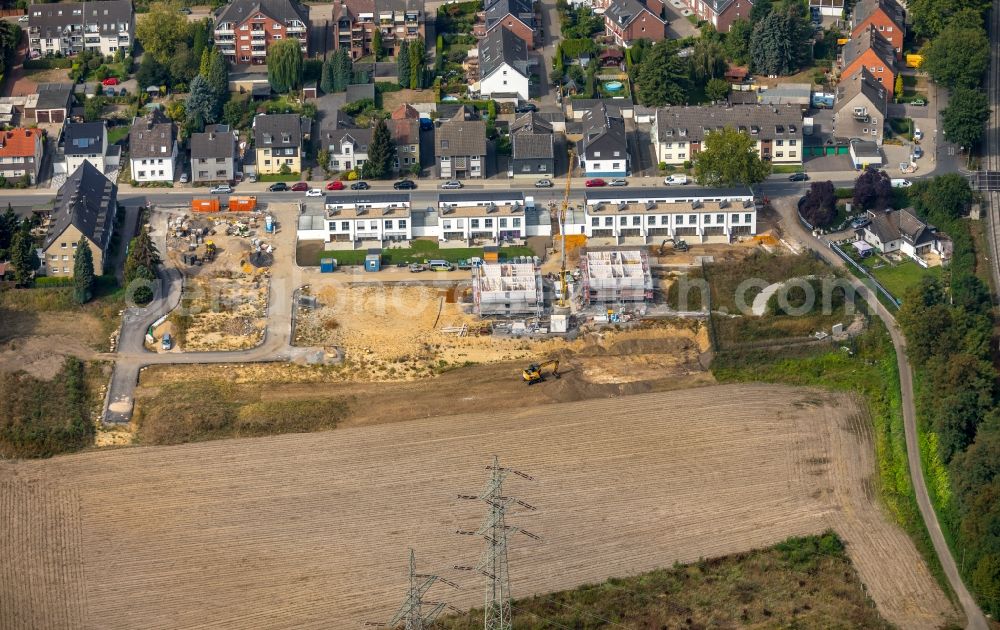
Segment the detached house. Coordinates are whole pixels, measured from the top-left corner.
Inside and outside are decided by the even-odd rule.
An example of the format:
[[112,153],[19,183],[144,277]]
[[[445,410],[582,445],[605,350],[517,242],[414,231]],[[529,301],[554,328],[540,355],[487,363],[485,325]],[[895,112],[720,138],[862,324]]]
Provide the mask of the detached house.
[[95,272],[102,273],[106,254],[112,236],[117,205],[117,186],[88,162],[84,162],[66,181],[58,190],[52,215],[52,227],[42,246],[46,272],[49,276],[72,277],[76,250],[81,237],[85,237],[91,249]]
[[851,25],[851,37],[858,37],[870,28],[878,31],[892,46],[898,59],[902,59],[902,49],[906,33],[905,16],[905,11],[896,0],[862,0],[854,6]]
[[951,239],[936,230],[936,228],[921,221],[911,209],[867,212],[870,222],[864,229],[862,234],[864,241],[871,245],[884,254],[898,251],[914,260],[923,267],[938,266],[951,256],[952,248]]
[[43,154],[43,143],[40,130],[36,129],[15,128],[7,131],[0,131],[0,176],[8,180],[18,180],[27,175],[31,184],[36,184]]
[[630,166],[624,120],[618,113],[609,112],[607,104],[601,103],[584,113],[582,120],[583,138],[577,143],[579,164],[582,171],[588,176],[624,177],[629,174]]
[[652,138],[658,161],[673,165],[679,165],[691,160],[702,148],[706,137],[714,130],[728,127],[750,136],[756,143],[756,149],[761,158],[777,164],[802,164],[803,149],[802,112],[798,106],[737,105],[733,106],[680,106],[660,108],[656,110],[652,132]]
[[419,113],[410,105],[404,103],[392,112],[391,116],[387,123],[391,136],[396,148],[396,157],[393,167],[397,172],[407,172],[415,165],[420,166],[420,132]]
[[887,91],[865,67],[842,81],[837,88],[834,110],[834,137],[845,140],[858,139],[882,144],[884,126],[887,114]]
[[494,96],[515,95],[522,100],[527,101],[529,96],[528,48],[523,40],[518,37],[511,31],[504,28],[496,28],[489,32],[479,43],[480,93],[483,98],[490,98]]
[[310,23],[307,8],[295,0],[233,0],[222,8],[215,19],[213,40],[228,62],[242,65],[266,64],[267,49],[273,42],[283,39],[297,39],[301,44],[301,49],[304,56],[308,54],[308,31]]
[[175,165],[178,155],[177,126],[158,109],[153,109],[148,116],[135,118],[129,136],[130,163],[132,180],[136,182],[173,182],[175,174]]
[[402,42],[425,38],[425,13],[423,0],[336,0],[333,5],[332,22],[334,49],[347,49],[352,59],[357,59],[373,53],[372,46],[375,29],[381,31],[383,49],[393,55],[397,53]]
[[103,174],[108,172],[112,168],[118,168],[120,157],[120,147],[116,146],[112,149],[108,144],[106,121],[83,123],[67,122],[63,132],[63,139],[65,162],[64,168],[67,175],[74,173],[84,162],[88,162]]
[[474,34],[478,37],[483,37],[497,30],[505,29],[511,32],[523,41],[529,50],[534,48],[534,41],[535,31],[537,27],[532,0],[485,0],[485,8],[481,23],[474,26]]
[[121,49],[129,48],[134,44],[135,19],[131,0],[97,0],[90,2],[32,3],[28,8],[28,41],[31,58],[56,55],[71,56],[87,50],[96,51],[103,55],[112,55]]
[[841,81],[847,79],[864,67],[885,87],[889,99],[893,98],[895,79],[898,72],[896,54],[892,44],[875,29],[873,25],[851,38],[844,46],[841,53],[842,64]]
[[553,177],[555,169],[553,125],[532,111],[516,119],[510,127],[510,135],[512,147],[509,176],[516,177]]
[[322,133],[322,146],[326,148],[330,155],[329,169],[336,171],[348,171],[361,168],[368,158],[367,152],[372,138],[372,128],[349,128],[326,131]]
[[255,148],[256,168],[259,175],[280,173],[283,166],[287,166],[289,173],[301,173],[301,158],[303,135],[303,128],[307,126],[307,121],[297,114],[267,114],[254,117],[253,130]]
[[485,178],[486,140],[486,129],[485,122],[477,118],[463,105],[451,119],[442,123],[435,133],[435,159],[437,164],[439,177],[443,179]]
[[615,44],[621,46],[630,46],[632,42],[638,39],[645,39],[655,42],[664,39],[667,35],[667,24],[661,19],[663,7],[659,0],[610,0],[608,5],[603,15],[605,23],[606,34],[614,38]]
[[237,152],[236,136],[230,129],[228,125],[207,125],[203,133],[195,133],[191,135],[190,143],[191,155],[191,182],[229,182],[235,180]]
[[733,22],[740,18],[748,20],[753,6],[753,0],[683,0],[684,4],[700,18],[712,24],[718,32],[728,33]]

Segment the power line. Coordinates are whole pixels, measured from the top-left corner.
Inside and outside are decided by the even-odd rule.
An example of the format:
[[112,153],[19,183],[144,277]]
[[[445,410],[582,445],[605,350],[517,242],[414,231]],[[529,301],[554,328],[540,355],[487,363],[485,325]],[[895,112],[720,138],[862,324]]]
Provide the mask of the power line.
[[503,493],[503,484],[508,475],[513,474],[527,480],[534,480],[531,476],[514,469],[500,466],[498,457],[494,456],[492,464],[486,468],[492,473],[483,491],[477,495],[459,495],[460,499],[483,501],[487,503],[488,509],[486,518],[477,530],[458,530],[458,534],[480,536],[486,541],[486,548],[477,566],[455,566],[456,569],[479,572],[487,578],[484,612],[484,630],[511,630],[511,598],[508,568],[508,536],[518,532],[535,540],[540,539],[536,535],[523,529],[506,524],[507,509],[516,505],[533,512],[535,507],[521,500]]
[[[409,586],[407,595],[400,607],[388,623],[370,622],[364,625],[371,626],[397,628],[402,624],[405,630],[424,630],[446,607],[461,614],[461,611],[443,602],[425,601],[424,596],[435,583],[440,582],[457,589],[458,585],[437,575],[423,574],[417,573],[414,552],[411,547],[409,557]],[[429,607],[425,613],[425,607]]]

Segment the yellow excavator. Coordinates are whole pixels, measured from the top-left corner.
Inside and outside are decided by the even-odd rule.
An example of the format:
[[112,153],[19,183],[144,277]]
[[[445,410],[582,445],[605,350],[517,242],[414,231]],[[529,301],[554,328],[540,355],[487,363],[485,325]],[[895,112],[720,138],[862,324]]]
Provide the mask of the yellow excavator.
[[532,364],[527,368],[523,370],[522,375],[523,380],[528,386],[542,382],[546,379],[545,370],[549,368],[553,377],[560,378],[558,360],[549,360],[538,364]]

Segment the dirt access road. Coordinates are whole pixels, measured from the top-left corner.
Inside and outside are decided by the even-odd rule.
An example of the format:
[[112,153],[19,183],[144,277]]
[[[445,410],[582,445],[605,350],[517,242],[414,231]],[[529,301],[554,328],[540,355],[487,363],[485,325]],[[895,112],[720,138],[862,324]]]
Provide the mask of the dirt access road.
[[[537,513],[511,515],[511,521],[541,536],[541,541],[516,538],[509,553],[514,594],[519,597],[772,544],[790,535],[816,533],[831,527],[841,535],[863,581],[886,619],[904,628],[938,628],[953,612],[908,537],[885,517],[870,486],[875,471],[868,420],[853,398],[817,390],[761,385],[728,385],[485,414],[456,416],[259,439],[105,451],[49,460],[0,463],[0,527],[9,534],[0,539],[0,618],[21,627],[69,628],[348,627],[387,619],[403,597],[408,546],[416,548],[419,568],[458,580],[463,589],[433,593],[463,608],[481,603],[482,578],[450,568],[476,562],[483,541],[453,533],[479,524],[485,505],[456,499],[458,493],[478,493],[486,479],[485,467],[492,455],[535,476],[534,483],[512,477],[504,491],[538,506]],[[811,597],[808,583],[802,589],[803,604]]]
[[[956,594],[966,617],[966,627],[970,630],[986,630],[990,627],[984,614],[963,582],[952,553],[945,539],[929,496],[922,468],[913,392],[912,369],[908,361],[905,338],[894,317],[877,299],[874,288],[863,283],[852,275],[846,274],[859,294],[883,322],[890,334],[894,346],[900,380],[902,407],[909,469],[919,509],[931,538],[932,543],[949,583]],[[803,228],[798,220],[795,198],[785,197],[775,200],[775,208],[781,216],[781,226],[787,237],[815,251],[833,266],[843,268],[846,264],[829,247],[825,241],[817,238]]]

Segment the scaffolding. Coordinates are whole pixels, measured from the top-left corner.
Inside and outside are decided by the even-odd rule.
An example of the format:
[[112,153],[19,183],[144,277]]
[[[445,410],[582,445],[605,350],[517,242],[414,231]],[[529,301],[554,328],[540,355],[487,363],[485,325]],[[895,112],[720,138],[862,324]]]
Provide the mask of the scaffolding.
[[604,251],[587,251],[581,260],[584,303],[588,305],[593,303],[604,304],[633,303],[653,300],[653,281],[647,254],[641,249],[616,249]]
[[543,287],[540,271],[532,263],[487,263],[472,269],[472,281],[475,312],[481,316],[495,316],[528,315],[541,316],[544,308]]

